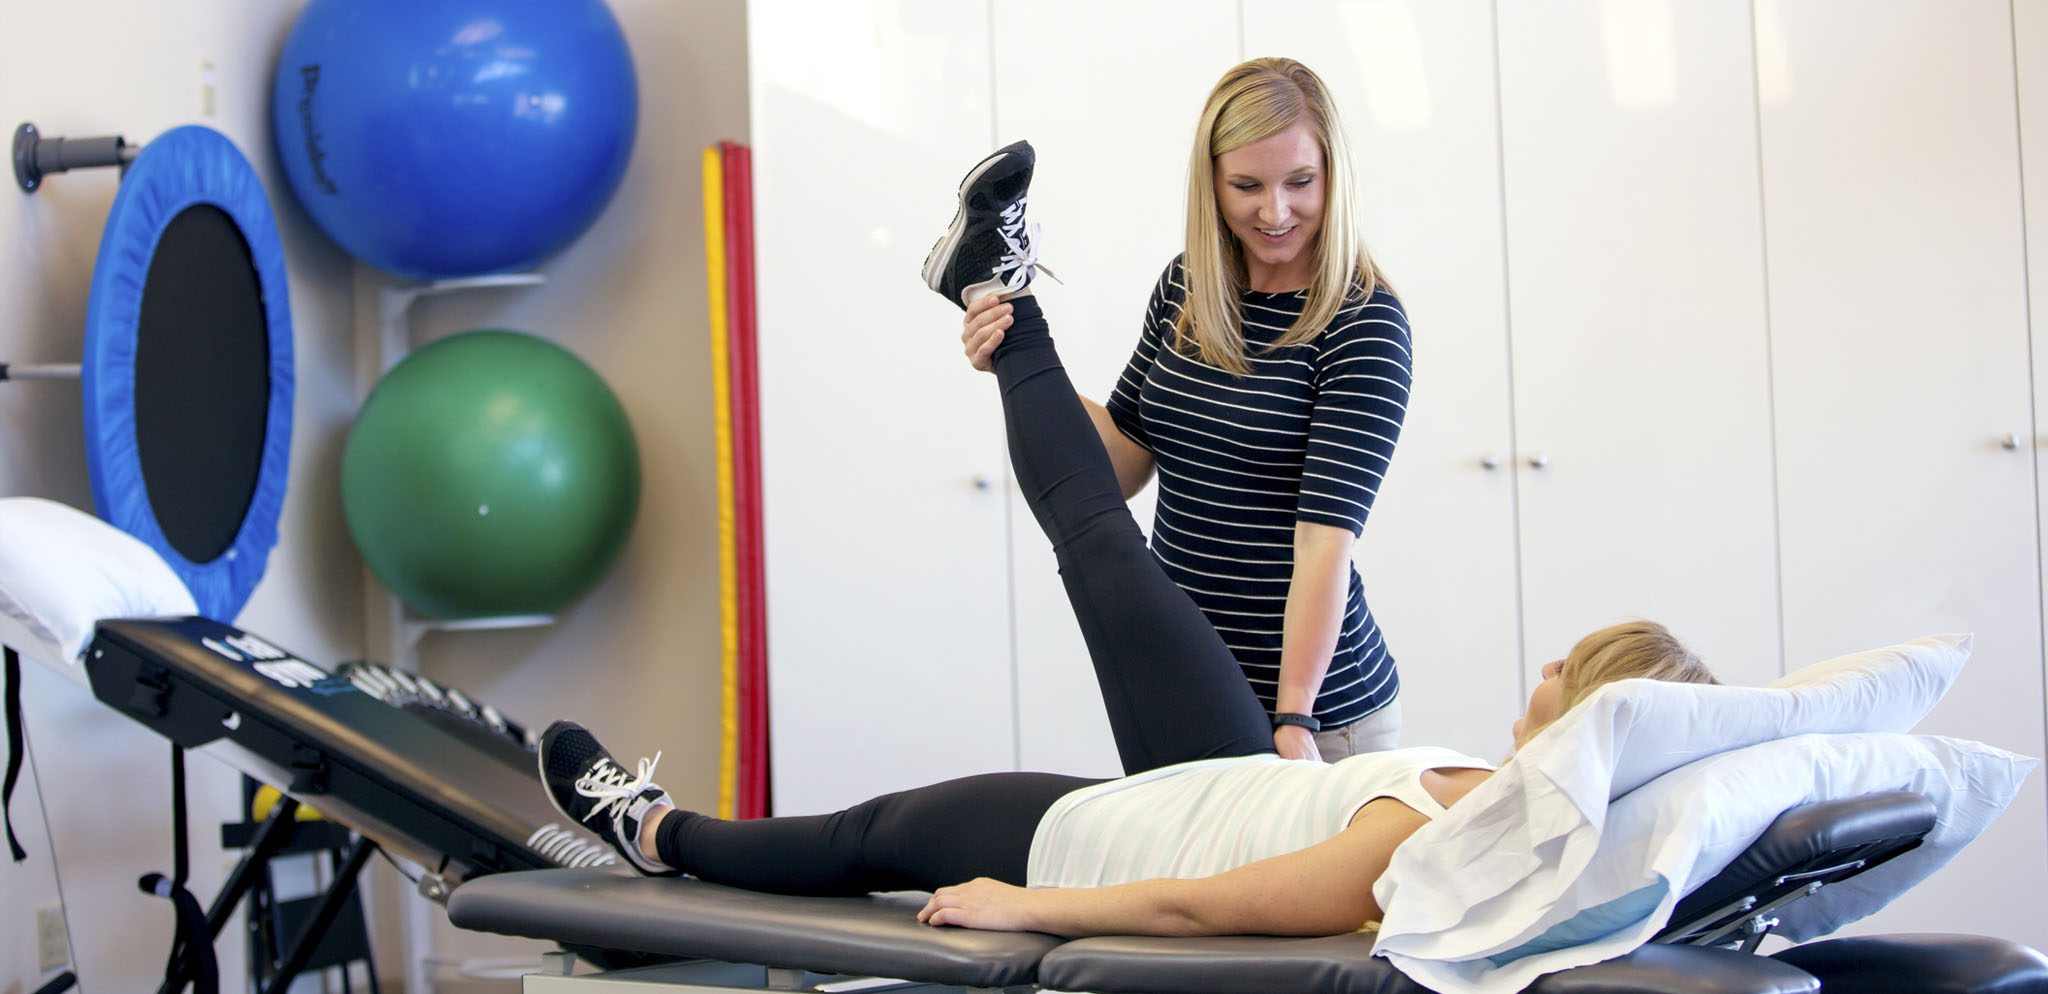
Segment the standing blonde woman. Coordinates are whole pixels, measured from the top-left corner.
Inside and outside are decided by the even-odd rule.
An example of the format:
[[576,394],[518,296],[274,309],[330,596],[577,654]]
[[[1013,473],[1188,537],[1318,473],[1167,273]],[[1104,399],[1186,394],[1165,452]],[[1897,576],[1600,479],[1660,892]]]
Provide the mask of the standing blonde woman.
[[[1189,594],[1229,646],[1257,697],[1273,717],[1273,747],[1282,757],[1333,759],[1396,746],[1400,723],[1395,662],[1365,600],[1351,554],[1391,460],[1405,414],[1411,378],[1411,341],[1405,313],[1363,245],[1355,205],[1355,173],[1331,95],[1313,71],[1291,59],[1265,57],[1235,66],[1215,85],[1203,110],[1190,162],[1186,250],[1168,265],[1154,289],[1134,355],[1104,406],[1083,397],[1127,500],[1158,474],[1158,506],[1151,546],[1169,576]],[[1013,299],[990,292],[969,303],[961,337],[971,364],[983,371],[1015,318]]]

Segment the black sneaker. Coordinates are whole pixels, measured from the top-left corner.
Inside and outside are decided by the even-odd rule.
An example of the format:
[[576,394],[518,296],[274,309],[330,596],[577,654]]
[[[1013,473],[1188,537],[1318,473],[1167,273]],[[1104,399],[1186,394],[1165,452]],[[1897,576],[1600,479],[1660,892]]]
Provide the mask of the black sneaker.
[[629,775],[591,733],[572,721],[556,721],[543,732],[537,750],[540,775],[551,803],[565,817],[586,826],[614,848],[632,866],[646,875],[674,875],[678,872],[644,856],[636,845],[645,813],[656,804],[672,804],[668,794],[650,780],[660,756],[641,760],[636,774]]
[[988,156],[966,175],[958,190],[958,211],[947,233],[934,245],[923,267],[925,284],[964,309],[968,302],[987,293],[1014,293],[1028,286],[1038,265],[1036,258],[1037,227],[1026,223],[1024,216],[1027,194],[1035,163],[1035,152],[1028,142],[1018,141]]

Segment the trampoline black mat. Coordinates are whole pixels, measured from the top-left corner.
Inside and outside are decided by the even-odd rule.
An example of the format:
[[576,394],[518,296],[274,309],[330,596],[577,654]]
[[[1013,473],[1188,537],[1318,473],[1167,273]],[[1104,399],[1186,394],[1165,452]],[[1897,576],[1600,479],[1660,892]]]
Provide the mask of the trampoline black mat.
[[143,289],[136,349],[135,405],[136,435],[148,495],[166,538],[178,552],[195,563],[212,561],[233,545],[254,496],[262,460],[270,386],[269,335],[261,289],[248,246],[235,222],[217,207],[203,204],[185,208],[168,224],[153,255]]

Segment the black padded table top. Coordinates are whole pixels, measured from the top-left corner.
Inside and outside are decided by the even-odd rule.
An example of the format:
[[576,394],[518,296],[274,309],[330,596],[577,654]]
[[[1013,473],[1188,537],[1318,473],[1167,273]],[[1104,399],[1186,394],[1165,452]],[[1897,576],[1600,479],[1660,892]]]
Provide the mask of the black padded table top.
[[2048,994],[2048,956],[2011,941],[1983,936],[1944,934],[1908,934],[1825,939],[1773,953],[1773,958],[1795,966],[1819,977],[1829,994]]
[[[1051,989],[1092,991],[1101,994],[1262,994],[1283,990],[1326,994],[1430,994],[1384,959],[1372,957],[1373,935],[1363,934],[1306,939],[1243,936],[1206,938],[1100,937],[1070,941],[1047,955],[1039,969],[1039,984]],[[1718,948],[1651,945],[1617,959],[1543,976],[1529,988],[1530,994],[1812,994],[1821,986],[1811,975],[1768,958]]]
[[[583,870],[549,870],[488,876],[459,886],[448,902],[449,917],[458,927],[594,947],[838,974],[897,977],[929,983],[992,988],[1034,983],[1049,989],[1139,994],[1267,994],[1276,990],[1335,994],[1429,994],[1372,952],[1371,933],[1308,939],[1239,936],[1200,938],[1103,937],[1066,941],[1048,935],[927,927],[914,920],[924,895],[823,898],[769,895],[686,879],[626,877]],[[1814,994],[1820,985],[1808,974],[1783,962],[1724,949],[1657,945],[1608,962],[1543,977],[1530,991],[1544,994]]]
[[[1199,938],[1099,937],[1066,942],[1044,935],[929,928],[915,923],[916,898],[811,898],[760,894],[690,880],[623,877],[561,870],[497,875],[459,887],[448,904],[452,921],[462,927],[588,946],[842,974],[882,976],[977,987],[1001,987],[1034,981],[1045,988],[1120,994],[1262,994],[1277,990],[1426,994],[1426,990],[1373,954],[1373,933],[1307,939],[1245,936]],[[1841,858],[1867,862],[1910,847],[1932,825],[1932,805],[1918,794],[1880,793],[1817,803],[1785,813],[1724,872],[1702,889],[1717,903],[1730,894],[1783,886],[1780,875],[1826,863],[1829,879],[1855,873]],[[1547,975],[1530,987],[1531,994],[1813,994],[1820,986],[1812,975],[1788,963],[1718,947],[1653,944],[1613,960]]]
[[[424,715],[385,703],[351,682],[229,625],[197,618],[101,621],[84,663],[96,697],[182,746],[216,752],[224,761],[318,808],[322,813],[452,882],[485,873],[553,867],[573,860],[574,849],[561,844],[565,822],[547,801],[532,755],[508,743],[496,749]],[[584,853],[602,845],[590,837]]]
[[925,896],[886,895],[846,898],[797,897],[759,893],[681,878],[624,877],[595,871],[562,869],[497,875],[474,880],[456,889],[447,901],[450,920],[459,927],[586,946],[841,974],[903,978],[970,987],[997,988],[1034,983],[1041,959],[1062,940],[1036,933],[997,932],[921,925],[915,918]]
[[1194,939],[1129,936],[1106,936],[1070,941],[1047,956],[1040,968],[1040,983],[1057,990],[1104,992],[1142,991],[1153,994],[1195,991],[1205,994],[1266,994],[1279,991],[1370,992],[1377,994],[1429,994],[1428,990],[1400,973],[1386,960],[1372,957],[1373,933],[1311,938],[1235,936]]

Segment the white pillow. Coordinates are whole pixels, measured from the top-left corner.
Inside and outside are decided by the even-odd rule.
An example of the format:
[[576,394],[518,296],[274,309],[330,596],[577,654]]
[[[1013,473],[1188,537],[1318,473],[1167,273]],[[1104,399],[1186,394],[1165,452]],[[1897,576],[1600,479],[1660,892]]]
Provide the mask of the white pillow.
[[[1599,725],[1597,698],[1614,695],[1613,715],[1627,717],[1626,749],[1617,748],[1606,797],[1612,801],[1665,772],[1708,755],[1793,735],[1910,731],[1944,696],[1969,658],[1972,635],[1932,635],[1889,647],[1851,654],[1806,667],[1766,688],[1694,685],[1642,679],[1620,681],[1597,690],[1573,712],[1587,712],[1583,720]],[[1586,769],[1573,755],[1571,741],[1585,734],[1569,714],[1526,744],[1521,752],[1559,774]],[[1612,732],[1594,728],[1592,738],[1601,739]],[[1561,744],[1540,744],[1554,733]]]
[[[1939,736],[1866,735],[1803,736],[1757,746],[1688,766],[1654,782],[1655,795],[1648,788],[1617,803],[1608,831],[1618,837],[1654,832],[1654,826],[1701,813],[1740,807],[1733,799],[1750,791],[1749,764],[1777,766],[1784,773],[1782,807],[1887,790],[1904,790],[1925,795],[1934,805],[1938,819],[1921,846],[1885,864],[1776,912],[1782,923],[1777,934],[1796,942],[1821,937],[1871,914],[1949,862],[2008,808],[2039,760],[1975,741]],[[1730,829],[1724,812],[1722,835],[1680,886],[1685,895],[1721,871],[1769,825],[1765,820]],[[1703,788],[1718,783],[1717,794]],[[1803,788],[1804,796],[1786,800]]]
[[1902,730],[1934,706],[1967,659],[1968,637],[1927,638],[1823,665],[1798,686],[1778,688],[1707,686],[1632,678],[1602,687],[1523,746],[1499,771],[1398,848],[1374,892],[1386,912],[1378,948],[1447,961],[1492,955],[1530,938],[1515,922],[1514,908],[1547,907],[1546,900],[1571,888],[1592,859],[1601,840],[1609,803],[1671,770],[1719,753],[1797,735]]
[[1830,700],[1861,720],[1861,731],[1908,732],[1941,700],[1972,652],[1972,635],[1964,634],[1927,636],[1894,646],[1849,654],[1802,668],[1768,685],[1773,688],[1787,689],[1829,685],[1837,687],[1841,692]]
[[187,588],[157,553],[140,540],[91,515],[53,501],[27,497],[0,498],[0,642],[83,683],[83,673],[73,668],[101,619],[188,616],[199,612]]

